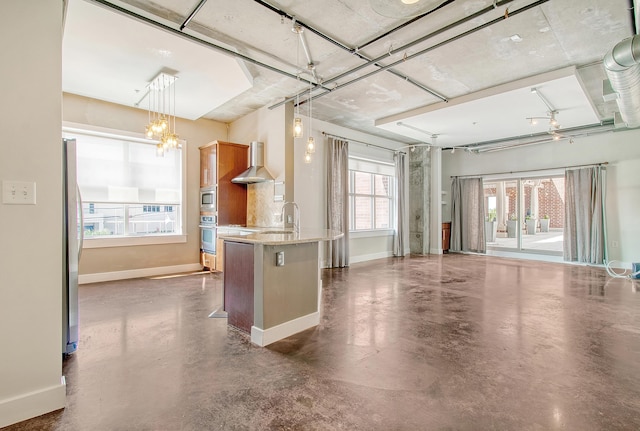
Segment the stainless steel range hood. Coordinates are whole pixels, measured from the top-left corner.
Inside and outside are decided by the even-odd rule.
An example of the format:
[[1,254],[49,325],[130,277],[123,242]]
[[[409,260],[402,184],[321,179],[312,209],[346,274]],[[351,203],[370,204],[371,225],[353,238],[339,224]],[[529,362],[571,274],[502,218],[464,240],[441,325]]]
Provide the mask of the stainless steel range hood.
[[232,183],[247,184],[265,182],[275,180],[269,172],[264,166],[264,143],[260,142],[254,141],[250,143],[250,165],[248,169],[231,180]]

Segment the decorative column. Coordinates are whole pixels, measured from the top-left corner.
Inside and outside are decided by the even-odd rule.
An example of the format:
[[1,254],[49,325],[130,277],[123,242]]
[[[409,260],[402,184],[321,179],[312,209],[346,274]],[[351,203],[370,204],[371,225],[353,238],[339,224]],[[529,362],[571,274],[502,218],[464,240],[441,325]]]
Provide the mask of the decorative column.
[[429,147],[415,147],[409,154],[409,227],[410,241],[409,239],[411,253],[424,255],[429,253],[430,245],[429,239],[430,235],[429,218],[430,220],[430,183],[431,163]]

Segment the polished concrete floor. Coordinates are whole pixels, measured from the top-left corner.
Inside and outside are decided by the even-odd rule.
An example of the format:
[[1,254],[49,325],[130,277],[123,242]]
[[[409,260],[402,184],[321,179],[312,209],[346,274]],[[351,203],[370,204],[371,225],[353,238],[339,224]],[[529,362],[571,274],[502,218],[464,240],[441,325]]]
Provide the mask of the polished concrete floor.
[[377,260],[353,265],[347,269],[323,271],[323,312],[320,326],[264,348],[252,346],[245,335],[227,327],[225,320],[206,317],[221,301],[221,274],[194,275],[157,280],[145,279],[85,285],[80,288],[81,336],[79,351],[63,363],[68,386],[68,408],[8,427],[6,431],[39,430],[547,430],[640,430],[640,292],[630,280],[610,279],[604,269],[480,256],[450,255]]

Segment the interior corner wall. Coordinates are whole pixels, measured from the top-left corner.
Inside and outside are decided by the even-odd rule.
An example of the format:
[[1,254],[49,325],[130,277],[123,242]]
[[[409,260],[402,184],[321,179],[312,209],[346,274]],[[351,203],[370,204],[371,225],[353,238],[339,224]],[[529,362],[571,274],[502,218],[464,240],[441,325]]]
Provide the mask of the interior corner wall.
[[[80,277],[95,279],[104,279],[123,278],[147,272],[151,273],[163,267],[176,268],[199,265],[199,180],[200,170],[199,147],[214,140],[228,140],[227,124],[204,119],[194,121],[177,118],[176,128],[180,138],[186,140],[186,194],[186,218],[183,222],[183,232],[187,237],[187,241],[182,243],[120,247],[84,248],[79,266]],[[148,121],[148,111],[66,93],[63,96],[63,121],[120,131],[142,134],[144,126]]]
[[[326,229],[327,195],[326,164],[327,145],[328,139],[323,132],[371,144],[392,148],[398,148],[403,144],[313,118],[311,135],[315,138],[316,150],[312,157],[311,163],[304,163],[305,144],[306,140],[301,140],[295,144],[295,163],[296,199],[300,205],[302,217],[302,226]],[[393,255],[393,235],[382,235],[358,237],[352,235],[349,242],[350,252],[350,262],[354,263],[391,256]],[[362,145],[358,145],[358,154],[366,157],[367,153],[374,155],[379,150],[373,147],[368,148]],[[322,246],[321,261],[325,263],[326,249]],[[405,226],[408,226],[408,202],[405,211]],[[308,117],[302,116],[304,125],[308,127]],[[405,232],[405,244],[409,244],[409,233]],[[355,150],[356,144],[350,146],[350,151]]]
[[[315,119],[310,122],[308,117],[300,114],[304,127],[304,138],[292,139],[292,122],[291,107],[286,104],[273,110],[263,108],[247,115],[231,123],[230,138],[231,142],[248,143],[255,140],[265,142],[265,164],[277,181],[285,181],[286,200],[294,200],[300,208],[302,229],[326,229],[326,145],[327,139],[322,132],[333,134],[377,145],[399,147],[403,144]],[[393,255],[393,240],[389,235],[380,237],[354,238],[350,240],[350,259],[355,262],[389,256]],[[314,137],[316,149],[309,164],[304,162],[306,138],[310,135]],[[324,262],[325,250],[321,246],[321,261]],[[293,197],[287,183],[293,188]],[[404,241],[408,245],[408,232]],[[409,224],[407,215],[405,225]]]
[[[564,140],[503,151],[476,154],[465,152],[443,153],[442,170],[442,189],[449,192],[451,184],[451,176],[476,175],[550,169],[571,166],[608,162],[606,178],[606,216],[607,244],[609,259],[621,262],[623,266],[630,266],[630,262],[640,262],[640,224],[636,221],[640,211],[640,148],[640,129],[613,132],[584,137],[575,138],[573,145]],[[443,206],[443,221],[451,221],[450,202]]]
[[36,187],[36,205],[10,205],[0,203],[0,235],[3,251],[0,261],[0,344],[0,427],[65,407],[66,392],[62,376],[62,301],[63,269],[62,198],[63,194],[61,129],[61,62],[63,1],[3,1],[0,28],[0,51],[3,57],[2,77],[0,84],[3,102],[0,106],[0,116],[3,120],[3,138],[0,142],[0,181],[34,182]]

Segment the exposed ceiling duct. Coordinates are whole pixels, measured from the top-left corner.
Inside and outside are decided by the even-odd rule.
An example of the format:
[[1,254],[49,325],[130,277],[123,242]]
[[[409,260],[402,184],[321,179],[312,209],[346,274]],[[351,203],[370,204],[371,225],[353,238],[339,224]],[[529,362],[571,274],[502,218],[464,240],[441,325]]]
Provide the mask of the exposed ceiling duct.
[[275,180],[269,172],[264,166],[264,143],[262,142],[252,141],[250,145],[250,164],[249,168],[231,180],[232,183],[247,184],[265,182]]
[[617,93],[617,103],[622,120],[626,123],[627,127],[634,128],[640,126],[640,35],[636,35],[620,42],[609,52],[604,56],[603,63],[613,91]]

